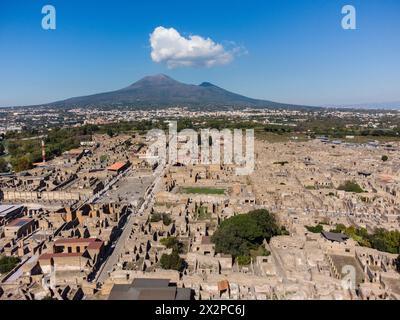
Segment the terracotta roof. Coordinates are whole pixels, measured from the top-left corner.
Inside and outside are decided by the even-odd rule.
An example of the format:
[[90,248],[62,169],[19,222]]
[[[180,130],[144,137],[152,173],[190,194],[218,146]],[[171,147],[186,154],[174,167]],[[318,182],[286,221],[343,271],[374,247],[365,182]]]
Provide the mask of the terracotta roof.
[[88,245],[87,249],[100,249],[102,247],[103,243],[102,241],[95,241],[97,242],[93,242]]
[[224,291],[229,289],[229,284],[228,280],[221,280],[223,281],[219,281],[218,284],[218,290],[220,291]]
[[54,243],[55,245],[74,244],[87,244],[87,248],[90,249],[99,249],[102,247],[103,243],[104,242],[100,240],[95,238],[65,238],[61,239],[57,239]]
[[108,170],[117,171],[121,169],[128,164],[126,163],[128,162],[117,162],[107,168]]
[[83,255],[83,253],[43,253],[39,258],[39,260],[48,260],[52,258],[56,258],[71,257],[78,257]]
[[56,245],[63,244],[80,243],[88,243],[88,244],[99,240],[95,238],[61,238],[59,239],[58,239],[54,242]]

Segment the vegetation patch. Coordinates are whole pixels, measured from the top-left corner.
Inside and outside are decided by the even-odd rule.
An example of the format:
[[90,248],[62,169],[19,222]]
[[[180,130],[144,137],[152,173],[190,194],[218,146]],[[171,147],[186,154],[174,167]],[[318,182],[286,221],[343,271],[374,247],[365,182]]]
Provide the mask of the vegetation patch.
[[356,182],[352,181],[346,181],[338,187],[338,190],[342,190],[346,192],[361,193],[365,192]]
[[251,263],[251,257],[246,255],[241,255],[237,257],[236,260],[237,261],[239,265],[243,266],[248,265]]
[[274,215],[263,209],[251,211],[246,214],[239,214],[223,221],[212,237],[212,240],[215,244],[216,253],[221,253],[230,254],[234,257],[245,256],[250,256],[251,254],[250,250],[257,250],[262,245],[264,240],[269,241],[271,237],[280,234],[280,229],[277,224]]
[[323,226],[320,224],[319,224],[315,226],[305,226],[308,231],[314,233],[321,233],[323,230]]
[[349,237],[357,241],[359,245],[372,248],[377,250],[394,254],[400,253],[400,231],[396,230],[394,231],[390,231],[380,228],[375,229],[373,233],[369,234],[365,228],[356,228],[352,226],[347,227],[342,224],[338,224],[335,229],[331,230],[331,232],[342,233],[346,234]]
[[199,206],[196,211],[197,215],[197,220],[207,220],[211,219],[211,213],[209,212],[208,211],[207,207]]
[[171,254],[164,254],[162,255],[160,260],[160,264],[163,269],[180,271],[184,271],[183,270],[185,266],[185,262],[181,257],[180,259],[179,253],[175,250],[173,250]]
[[7,273],[14,269],[18,264],[20,261],[20,259],[16,257],[11,257],[3,256],[1,257],[0,258],[0,273],[3,274]]
[[185,187],[181,189],[181,192],[189,194],[207,194],[218,195],[222,195],[225,193],[225,189],[216,188],[198,187]]
[[250,256],[254,258],[258,256],[269,256],[271,254],[270,251],[267,250],[264,245],[260,245],[257,249],[254,249],[250,250]]
[[162,220],[164,225],[167,226],[171,224],[172,222],[172,220],[168,214],[164,213],[153,213],[150,217],[150,222],[158,222]]
[[179,253],[182,253],[184,245],[175,237],[168,237],[160,240],[160,243],[170,249],[171,248]]

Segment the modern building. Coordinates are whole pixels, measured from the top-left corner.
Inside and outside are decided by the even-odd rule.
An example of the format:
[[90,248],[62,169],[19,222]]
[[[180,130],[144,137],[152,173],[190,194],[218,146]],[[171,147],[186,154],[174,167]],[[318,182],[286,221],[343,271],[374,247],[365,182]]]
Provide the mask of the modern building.
[[192,290],[188,288],[177,288],[176,285],[171,283],[169,279],[157,279],[135,278],[131,284],[115,284],[110,293],[108,300],[193,300],[193,295]]

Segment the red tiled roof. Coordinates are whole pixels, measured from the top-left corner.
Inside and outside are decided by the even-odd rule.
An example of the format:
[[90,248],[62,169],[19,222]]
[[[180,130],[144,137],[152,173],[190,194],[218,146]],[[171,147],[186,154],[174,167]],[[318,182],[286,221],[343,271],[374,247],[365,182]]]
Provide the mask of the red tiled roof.
[[88,245],[87,249],[100,249],[102,247],[103,243],[102,241],[95,241],[97,242],[93,242]]
[[107,168],[108,170],[117,171],[121,169],[128,164],[126,163],[128,162],[117,162]]
[[93,242],[98,242],[96,241],[103,242],[95,238],[61,238],[54,241],[56,242],[53,242],[57,245],[62,244],[81,243],[87,243],[89,244]]
[[48,260],[52,258],[56,258],[71,257],[78,257],[83,255],[83,253],[43,253],[39,258],[39,260]]

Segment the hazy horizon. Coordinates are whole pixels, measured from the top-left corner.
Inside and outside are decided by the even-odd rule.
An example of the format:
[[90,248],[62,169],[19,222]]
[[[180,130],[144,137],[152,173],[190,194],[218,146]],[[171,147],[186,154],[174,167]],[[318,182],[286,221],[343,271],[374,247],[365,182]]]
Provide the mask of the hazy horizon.
[[[329,104],[313,105],[313,107],[323,107],[330,108],[328,107],[337,108],[349,108],[372,109],[374,108],[379,109],[400,109],[400,100],[398,101],[392,101],[372,102],[341,104]],[[25,107],[35,106],[40,105],[44,105],[50,103],[76,97],[78,96],[71,96],[69,97],[62,98],[55,100],[42,102],[42,103],[22,105],[1,105],[0,103],[0,108]],[[131,83],[127,84],[127,86],[146,77],[154,75],[146,75],[141,78]],[[209,82],[205,80],[199,83],[186,83],[193,85],[199,85],[203,82]],[[105,92],[113,92],[111,91],[122,89],[122,88],[117,88],[104,91]],[[92,93],[85,94],[82,96],[96,94],[101,92],[90,92]],[[232,91],[215,83],[211,83],[229,91]],[[171,77],[172,79],[182,82],[177,79]],[[248,97],[250,98],[259,99],[256,97]],[[275,101],[278,102],[286,102],[284,101]],[[165,75],[169,76],[168,74],[162,73]]]

